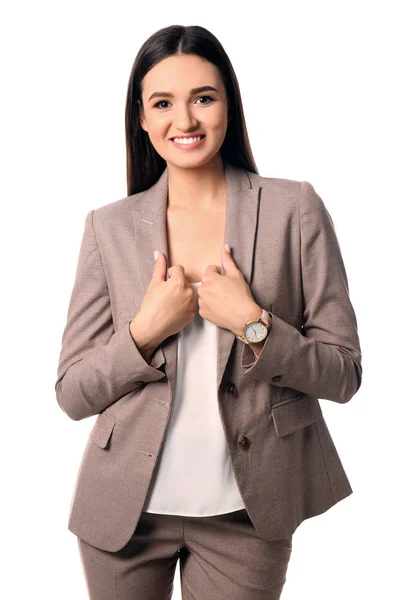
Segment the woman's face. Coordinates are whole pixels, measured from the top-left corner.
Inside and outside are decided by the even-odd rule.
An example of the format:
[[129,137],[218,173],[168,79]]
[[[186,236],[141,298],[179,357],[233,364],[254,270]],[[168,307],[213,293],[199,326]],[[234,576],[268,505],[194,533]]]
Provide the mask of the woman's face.
[[[228,110],[226,92],[217,68],[211,63],[193,54],[189,55],[173,55],[161,61],[150,70],[142,80],[142,92],[143,106],[140,110],[140,123],[143,129],[148,132],[149,138],[156,151],[168,163],[183,167],[198,167],[210,161],[219,151],[224,140],[227,128]],[[181,148],[170,139],[175,138],[201,135],[206,137],[195,147],[185,146]],[[203,87],[215,88],[193,91],[194,89]]]

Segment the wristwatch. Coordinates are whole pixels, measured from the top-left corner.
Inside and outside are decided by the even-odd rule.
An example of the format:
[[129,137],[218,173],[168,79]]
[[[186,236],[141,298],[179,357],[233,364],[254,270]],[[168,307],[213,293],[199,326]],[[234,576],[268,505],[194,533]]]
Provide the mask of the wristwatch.
[[[270,326],[268,324],[265,320],[267,319],[267,311],[263,310],[261,317],[259,319],[246,322],[244,326],[242,335],[236,335],[236,338],[247,344],[253,343],[257,343],[265,340],[268,334]],[[272,314],[268,311],[268,313],[272,319]]]

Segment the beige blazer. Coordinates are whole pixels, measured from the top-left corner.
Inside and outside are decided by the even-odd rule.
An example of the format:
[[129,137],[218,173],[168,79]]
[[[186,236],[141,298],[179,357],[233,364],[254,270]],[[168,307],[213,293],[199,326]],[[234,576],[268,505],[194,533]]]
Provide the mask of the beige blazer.
[[[361,356],[356,317],[349,296],[348,281],[333,223],[324,203],[309,182],[266,177],[226,164],[227,197],[225,238],[234,259],[245,278],[258,305],[273,313],[272,329],[257,360],[252,351],[229,330],[218,327],[217,385],[219,410],[237,483],[247,510],[258,533],[268,541],[290,536],[303,520],[322,513],[353,492],[324,419],[319,398],[345,404],[360,388],[362,375]],[[142,357],[131,336],[128,323],[138,313],[154,270],[153,250],[160,249],[168,259],[166,221],[168,168],[151,188],[88,212],[62,342],[55,388],[57,401],[67,416],[76,421],[98,414],[87,440],[71,501],[68,529],[94,546],[111,552],[122,548],[134,534],[162,446],[174,395],[177,361],[177,335],[170,336],[155,350],[153,367]]]

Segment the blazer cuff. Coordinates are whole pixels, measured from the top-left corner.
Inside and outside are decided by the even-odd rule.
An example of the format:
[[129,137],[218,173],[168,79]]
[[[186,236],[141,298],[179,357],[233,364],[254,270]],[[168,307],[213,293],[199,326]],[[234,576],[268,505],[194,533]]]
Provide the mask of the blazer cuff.
[[341,403],[348,402],[360,387],[360,355],[357,349],[324,343],[305,336],[295,327],[273,314],[271,329],[260,352],[258,359],[249,363],[249,355],[254,353],[245,345],[242,357],[242,366],[247,368],[245,374],[256,380],[268,383],[278,387],[291,388],[296,391]]
[[165,373],[157,369],[146,361],[138,349],[130,332],[129,323],[126,323],[112,335],[108,343],[93,350],[70,366],[56,388],[60,405],[72,420],[80,420],[99,413],[116,400],[143,384],[156,381],[165,377]]

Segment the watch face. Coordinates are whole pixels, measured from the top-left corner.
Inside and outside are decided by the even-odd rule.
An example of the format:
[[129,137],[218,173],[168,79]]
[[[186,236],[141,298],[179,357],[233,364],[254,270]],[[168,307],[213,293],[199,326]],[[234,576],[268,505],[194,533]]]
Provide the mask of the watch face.
[[252,343],[256,343],[263,340],[267,333],[267,328],[262,323],[258,322],[254,322],[247,325],[244,330],[244,336],[248,341]]

